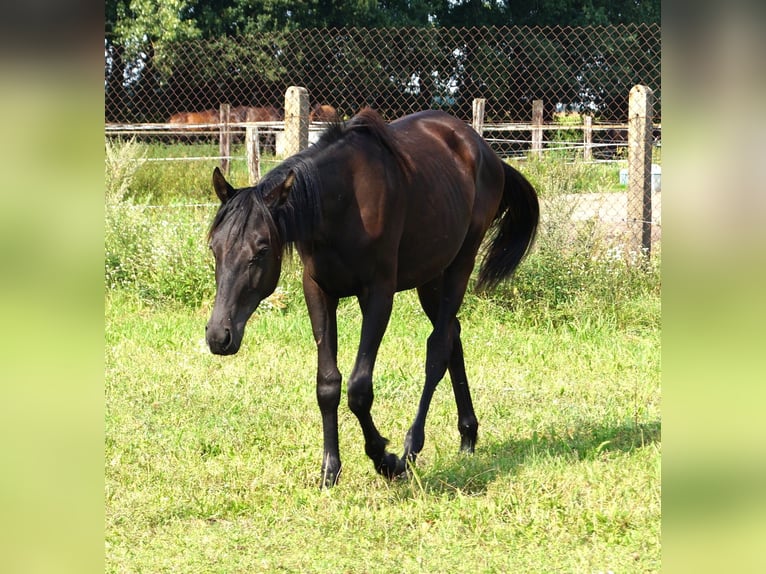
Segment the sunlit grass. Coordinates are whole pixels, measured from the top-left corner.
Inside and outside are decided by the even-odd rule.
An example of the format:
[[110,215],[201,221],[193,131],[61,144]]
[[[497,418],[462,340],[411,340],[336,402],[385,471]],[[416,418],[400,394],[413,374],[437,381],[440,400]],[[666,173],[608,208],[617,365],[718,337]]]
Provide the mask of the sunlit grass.
[[[330,493],[318,491],[322,430],[313,390],[315,355],[306,312],[293,300],[286,309],[258,312],[251,321],[240,354],[226,358],[211,356],[203,344],[207,308],[153,307],[118,291],[107,296],[106,451],[107,571],[135,570],[360,571],[382,571],[391,554],[398,555],[397,571],[454,571],[467,559],[489,571],[657,570],[659,566],[659,359],[657,334],[629,335],[611,326],[588,334],[573,328],[534,327],[514,320],[504,308],[486,300],[474,300],[463,317],[464,346],[480,428],[480,441],[475,456],[459,455],[454,404],[447,380],[438,389],[427,424],[427,442],[412,479],[390,483],[376,475],[363,450],[361,431],[343,403],[340,427],[344,469],[339,486]],[[376,374],[375,419],[398,453],[420,393],[427,327],[413,294],[401,294],[382,348]],[[342,309],[340,366],[348,375],[359,330],[358,311],[351,306]]]

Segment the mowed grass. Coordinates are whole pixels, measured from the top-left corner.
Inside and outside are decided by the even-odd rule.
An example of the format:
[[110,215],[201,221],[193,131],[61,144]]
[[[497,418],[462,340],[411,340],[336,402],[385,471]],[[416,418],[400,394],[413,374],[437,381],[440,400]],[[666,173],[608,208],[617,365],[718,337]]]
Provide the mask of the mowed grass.
[[[364,453],[361,430],[343,401],[340,410],[341,454],[344,466],[338,487],[320,491],[321,423],[315,397],[315,348],[297,280],[297,269],[288,270],[279,304],[256,312],[247,327],[242,350],[235,357],[213,357],[206,348],[203,335],[211,301],[198,306],[148,302],[129,290],[113,289],[106,293],[106,442],[105,446],[106,572],[651,572],[660,570],[660,407],[659,296],[651,291],[631,300],[633,322],[614,321],[605,313],[560,321],[535,321],[496,300],[469,295],[461,313],[467,367],[480,428],[476,454],[460,455],[454,403],[448,378],[438,387],[427,422],[425,447],[409,479],[390,482],[377,475]],[[431,330],[413,293],[399,293],[377,365],[373,416],[397,454],[419,399],[424,370],[425,340]],[[339,308],[341,370],[346,378],[353,362],[360,326],[358,306],[349,300]]]

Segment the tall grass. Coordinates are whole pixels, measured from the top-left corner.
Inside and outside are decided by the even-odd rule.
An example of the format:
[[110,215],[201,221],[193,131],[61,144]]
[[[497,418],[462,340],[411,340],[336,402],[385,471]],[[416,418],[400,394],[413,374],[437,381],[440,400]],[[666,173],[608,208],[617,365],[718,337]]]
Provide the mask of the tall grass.
[[567,194],[590,193],[607,193],[624,190],[625,186],[619,186],[619,169],[625,166],[619,163],[595,163],[585,162],[580,159],[567,159],[560,154],[551,152],[546,154],[542,159],[532,157],[516,165],[535,187],[542,198],[550,198],[563,196]]
[[105,201],[108,206],[118,204],[126,200],[135,188],[134,183],[135,176],[145,162],[146,150],[133,139],[127,140],[111,140],[106,137],[105,144]]
[[[124,189],[123,198],[144,204],[163,205],[178,203],[202,203],[218,201],[212,191],[211,174],[220,161],[216,157],[219,153],[218,145],[211,143],[147,143],[131,140],[107,139],[107,188],[113,187],[113,182],[123,182]],[[249,176],[245,159],[245,153],[243,144],[233,144],[231,150],[230,170],[229,179],[238,187],[248,184]],[[262,176],[278,163],[273,155],[261,153],[261,170]]]
[[549,158],[545,160],[531,160],[517,166],[535,186],[541,198],[541,223],[533,250],[517,271],[512,281],[502,285],[492,297],[529,321],[562,324],[580,320],[612,322],[621,327],[638,323],[642,328],[659,329],[659,297],[661,286],[661,250],[658,244],[651,258],[627,248],[622,237],[607,234],[597,220],[571,221],[574,205],[571,198],[580,192],[607,193],[612,190],[617,179],[616,169],[580,162],[564,162]]
[[[129,288],[151,301],[173,300],[194,306],[210,299],[213,293],[213,263],[206,244],[207,228],[216,208],[209,183],[212,166],[196,166],[181,173],[176,165],[148,164],[141,161],[150,156],[163,156],[171,152],[168,145],[153,151],[129,141],[121,147],[107,147],[109,179],[106,207],[105,276],[107,289]],[[647,262],[637,263],[642,258],[601,236],[593,221],[576,226],[570,221],[571,204],[566,197],[586,190],[603,191],[617,180],[617,176],[598,165],[567,161],[528,161],[518,166],[537,188],[544,203],[543,218],[535,248],[518,270],[514,279],[489,296],[531,320],[566,321],[584,313],[598,312],[619,322],[627,320],[635,313],[634,303],[658,295],[660,287],[660,257],[656,255]],[[166,179],[175,183],[164,187],[165,191],[154,193],[155,183]],[[244,186],[247,174],[239,173],[231,178]],[[283,284],[296,280],[295,272],[288,269]],[[189,197],[185,192],[187,186],[200,187]],[[193,204],[202,199],[207,202],[191,207],[180,203]],[[204,153],[204,150],[185,150],[187,154]]]

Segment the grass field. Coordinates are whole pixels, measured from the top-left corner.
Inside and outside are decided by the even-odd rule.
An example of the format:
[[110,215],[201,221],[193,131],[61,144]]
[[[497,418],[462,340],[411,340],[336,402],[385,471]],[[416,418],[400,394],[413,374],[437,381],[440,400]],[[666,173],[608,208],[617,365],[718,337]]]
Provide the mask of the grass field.
[[[107,571],[159,571],[457,572],[469,565],[477,572],[639,572],[660,570],[660,420],[658,335],[650,332],[621,332],[609,326],[587,329],[520,326],[504,308],[473,297],[463,315],[467,361],[480,427],[480,441],[475,456],[460,455],[452,394],[446,382],[439,387],[428,422],[426,446],[411,480],[389,483],[377,475],[364,454],[360,429],[346,408],[341,408],[341,442],[344,469],[339,486],[330,492],[318,491],[322,428],[315,403],[313,343],[304,310],[297,304],[258,314],[251,323],[243,350],[234,358],[212,357],[204,346],[205,310],[148,306],[123,293],[107,297],[106,517]],[[398,452],[420,391],[426,325],[413,294],[400,295],[379,359],[374,415]],[[359,323],[354,305],[341,308],[341,364],[345,374],[350,369]]]
[[[343,402],[339,413],[343,473],[336,489],[320,492],[321,424],[315,397],[315,349],[299,285],[298,263],[286,268],[279,293],[253,315],[238,356],[214,357],[205,347],[204,328],[212,302],[212,271],[202,238],[210,215],[204,208],[153,210],[118,203],[107,209],[106,251],[105,340],[105,548],[107,572],[634,572],[654,572],[660,569],[660,468],[661,464],[659,260],[642,267],[596,251],[556,249],[556,229],[543,230],[535,251],[519,270],[515,280],[491,296],[468,295],[460,315],[468,373],[480,426],[476,454],[460,455],[454,401],[448,380],[437,389],[426,428],[426,445],[409,479],[389,482],[377,475],[364,453],[361,430]],[[413,293],[399,293],[377,365],[373,416],[398,454],[421,391],[428,324]],[[361,318],[355,301],[348,300],[339,309],[339,363],[345,377],[351,371]]]

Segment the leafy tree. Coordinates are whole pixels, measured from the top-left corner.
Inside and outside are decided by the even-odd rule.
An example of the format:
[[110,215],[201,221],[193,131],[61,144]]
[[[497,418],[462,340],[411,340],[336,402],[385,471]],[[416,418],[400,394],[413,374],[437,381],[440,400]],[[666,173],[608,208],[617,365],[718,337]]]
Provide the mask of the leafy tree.
[[451,26],[516,25],[543,26],[580,26],[637,23],[660,23],[660,0],[479,0],[441,0],[434,3],[434,16],[439,25]]
[[[108,121],[163,121],[174,111],[205,108],[225,100],[234,105],[260,105],[279,101],[284,90],[286,63],[290,63],[290,82],[298,82],[335,104],[345,102],[349,114],[365,104],[391,108],[391,114],[440,105],[466,116],[472,97],[488,97],[502,110],[526,109],[531,99],[544,98],[547,110],[556,102],[602,105],[627,95],[634,58],[646,69],[656,69],[660,51],[627,26],[593,49],[590,31],[580,35],[579,27],[634,23],[659,23],[661,0],[115,0],[106,0],[105,85],[106,113]],[[480,26],[514,26],[511,30],[485,37],[481,29],[461,30]],[[298,29],[321,28],[321,34],[297,34]],[[412,26],[426,28],[416,35],[403,28]],[[563,35],[558,27],[576,28]],[[370,30],[394,27],[398,30]]]
[[[107,116],[117,94],[125,94],[126,82],[130,85],[136,99],[146,102],[155,102],[155,94],[159,92],[172,73],[174,54],[172,47],[174,43],[199,38],[201,34],[191,13],[187,0],[106,0],[107,108]],[[154,105],[145,106],[141,120],[151,119],[155,112]]]

